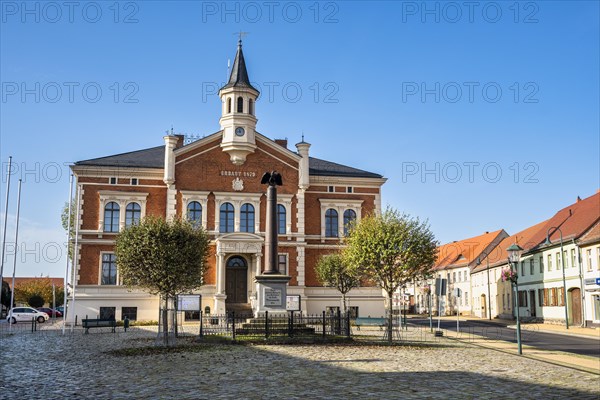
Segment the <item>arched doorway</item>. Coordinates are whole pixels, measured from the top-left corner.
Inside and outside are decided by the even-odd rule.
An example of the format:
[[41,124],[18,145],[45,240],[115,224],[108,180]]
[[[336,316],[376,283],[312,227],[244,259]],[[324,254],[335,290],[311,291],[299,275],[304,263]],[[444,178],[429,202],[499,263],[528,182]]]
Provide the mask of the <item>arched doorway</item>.
[[581,317],[581,309],[582,311],[581,302],[581,292],[579,288],[574,288],[568,291],[569,294],[568,298],[569,302],[569,308],[571,320],[571,325],[581,325],[582,322]]
[[227,260],[226,267],[226,303],[247,303],[247,278],[248,268],[246,260],[240,256],[232,256]]

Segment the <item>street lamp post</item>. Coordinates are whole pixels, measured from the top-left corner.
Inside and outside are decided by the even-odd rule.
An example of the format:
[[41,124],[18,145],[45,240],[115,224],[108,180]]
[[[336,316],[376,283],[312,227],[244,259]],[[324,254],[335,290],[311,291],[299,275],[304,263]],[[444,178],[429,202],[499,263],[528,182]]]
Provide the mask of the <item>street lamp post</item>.
[[[518,354],[522,355],[521,335],[520,320],[519,309],[520,305],[519,302],[518,279],[518,263],[520,259],[521,254],[523,250],[519,245],[515,243],[507,249],[509,266],[511,269],[511,273],[509,277],[510,281],[515,285],[516,294],[515,298],[516,308],[517,339],[518,350]],[[514,270],[512,270],[513,264],[514,266]]]
[[550,227],[547,231],[547,235],[546,240],[544,244],[548,246],[552,244],[550,240],[550,230],[554,229],[554,231],[558,231],[560,235],[560,256],[562,273],[563,285],[563,301],[565,313],[565,321],[566,329],[569,329],[568,315],[568,311],[566,295],[567,290],[564,263],[563,241],[562,230],[558,227]]

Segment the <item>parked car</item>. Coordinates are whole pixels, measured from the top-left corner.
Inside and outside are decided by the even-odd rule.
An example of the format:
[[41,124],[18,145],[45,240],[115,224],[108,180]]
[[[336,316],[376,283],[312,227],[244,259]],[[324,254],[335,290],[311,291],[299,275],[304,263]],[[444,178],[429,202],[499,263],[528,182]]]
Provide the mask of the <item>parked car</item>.
[[58,312],[59,311],[64,317],[65,311],[64,306],[59,306],[55,308]]
[[41,311],[46,313],[51,317],[62,317],[63,315],[63,313],[57,309],[52,310],[54,309],[44,307],[40,307],[36,309],[39,311]]
[[49,315],[45,312],[39,311],[31,307],[13,307],[9,312],[7,319],[8,323],[27,322],[31,322],[34,317],[39,323],[43,323],[49,319]]

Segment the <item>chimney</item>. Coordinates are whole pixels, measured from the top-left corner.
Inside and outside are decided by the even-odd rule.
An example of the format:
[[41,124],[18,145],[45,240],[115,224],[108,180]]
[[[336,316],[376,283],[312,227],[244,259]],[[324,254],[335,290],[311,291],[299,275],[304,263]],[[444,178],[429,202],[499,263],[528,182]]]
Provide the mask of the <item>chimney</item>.
[[175,134],[177,135],[173,135],[177,138],[177,144],[176,142],[175,149],[177,149],[183,147],[184,143],[185,136],[181,134]]
[[576,202],[580,202],[581,200],[580,196],[577,196]]
[[287,149],[287,139],[274,139],[275,143],[276,143],[281,146]]
[[311,145],[303,140],[295,146],[297,147],[298,153],[302,158],[300,161],[299,170],[299,187],[304,190],[309,187],[309,150]]

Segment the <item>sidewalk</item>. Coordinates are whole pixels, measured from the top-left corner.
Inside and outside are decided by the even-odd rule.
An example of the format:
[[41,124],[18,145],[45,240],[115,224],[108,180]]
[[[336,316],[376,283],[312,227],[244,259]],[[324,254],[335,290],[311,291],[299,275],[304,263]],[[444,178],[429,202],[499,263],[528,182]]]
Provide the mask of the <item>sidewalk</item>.
[[[589,338],[595,338],[600,340],[600,329],[596,328],[582,328],[578,326],[574,327],[570,326],[568,330],[564,325],[560,325],[544,323],[523,323],[522,321],[521,326],[531,330],[547,333],[559,334]],[[507,325],[507,327],[516,329],[516,321],[512,320],[494,319],[492,320],[468,316],[466,317],[461,317],[460,321],[470,321],[484,323],[491,323]],[[443,317],[443,319],[452,320],[452,317]],[[455,316],[453,320],[457,320]]]
[[[533,359],[546,362],[600,375],[600,358],[559,351],[543,349],[523,344],[522,349],[522,357]],[[516,344],[502,340],[496,340],[472,334],[457,333],[453,331],[447,330],[445,335],[449,338],[472,344],[478,346],[492,349],[506,353],[518,355],[518,352]],[[539,323],[528,323],[521,326],[525,329],[535,331],[590,338],[597,338],[600,342],[600,329],[590,328],[571,327],[567,330],[565,326]],[[461,317],[459,322],[464,322],[469,321],[483,324],[507,326],[509,328],[516,329],[516,321],[512,320],[503,320],[497,319],[491,320],[474,317]],[[456,321],[456,317],[442,317],[442,320],[449,321]]]

